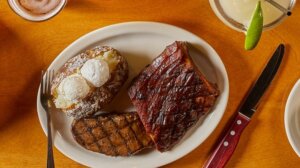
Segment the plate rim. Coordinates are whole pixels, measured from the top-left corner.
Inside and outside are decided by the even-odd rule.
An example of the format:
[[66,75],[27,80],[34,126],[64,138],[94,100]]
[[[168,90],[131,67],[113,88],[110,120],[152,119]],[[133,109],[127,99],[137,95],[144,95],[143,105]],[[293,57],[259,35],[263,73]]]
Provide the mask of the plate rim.
[[[100,28],[96,29],[81,36],[74,41],[65,48],[58,55],[51,63],[48,68],[48,69],[56,65],[55,63],[62,57],[67,53],[70,52],[69,50],[77,46],[80,46],[80,44],[87,40],[91,40],[90,45],[96,42],[106,38],[103,37],[97,40],[93,39],[93,40],[90,39],[92,35],[103,32],[108,31],[111,29],[119,29],[117,28],[136,26],[146,27],[150,26],[155,27],[160,27],[166,29],[171,29],[174,31],[180,32],[194,38],[198,42],[205,45],[204,49],[208,49],[213,53],[210,55],[215,55],[214,58],[219,64],[219,68],[222,74],[224,85],[222,96],[224,97],[223,104],[224,108],[219,112],[215,119],[217,123],[211,126],[209,133],[204,136],[202,141],[193,145],[188,149],[183,152],[179,155],[177,155],[171,159],[164,159],[159,162],[159,164],[153,163],[151,165],[155,167],[162,166],[175,161],[181,158],[189,153],[195,149],[203,143],[214,131],[219,124],[227,108],[229,96],[229,83],[228,74],[225,66],[220,56],[211,45],[204,40],[198,36],[182,28],[172,25],[164,23],[159,22],[143,21],[133,21],[131,22],[126,22],[118,23],[110,25]],[[76,158],[67,152],[63,151],[63,147],[54,142],[55,147],[63,154],[70,159],[79,163],[83,165],[89,166],[92,164],[88,164],[88,161],[83,161]],[[46,125],[42,121],[42,113],[39,106],[40,101],[39,95],[40,91],[40,87],[38,88],[37,103],[37,111],[40,124],[46,136],[47,136],[46,129]],[[167,32],[162,32],[159,30],[154,29],[150,31],[153,32],[165,34]],[[145,32],[145,30],[141,30],[140,32]],[[150,32],[148,28],[146,32]],[[75,55],[74,53],[69,55]],[[109,35],[106,36],[110,37]]]
[[292,147],[292,148],[299,158],[300,156],[300,149],[295,145],[295,141],[292,137],[290,129],[291,126],[288,121],[292,112],[290,108],[291,108],[293,102],[294,96],[295,98],[296,92],[299,88],[300,90],[300,79],[298,79],[293,86],[289,94],[288,98],[286,102],[285,109],[284,118],[284,122],[285,130],[289,143]]

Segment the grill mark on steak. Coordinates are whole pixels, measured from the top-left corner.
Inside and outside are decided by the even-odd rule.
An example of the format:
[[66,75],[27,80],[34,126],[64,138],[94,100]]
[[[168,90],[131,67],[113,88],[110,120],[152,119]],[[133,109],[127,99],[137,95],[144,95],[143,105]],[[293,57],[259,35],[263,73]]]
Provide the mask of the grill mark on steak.
[[[137,136],[137,132],[133,130],[132,126],[129,126],[129,130],[133,132],[134,134],[135,140],[137,140],[137,143],[140,145],[138,146],[143,146],[143,144],[139,138]],[[129,122],[127,118],[125,116],[125,120],[127,124],[128,126],[129,124]]]
[[[111,120],[115,127],[117,131],[116,132],[121,138],[126,147],[126,148],[128,152],[128,153],[132,153],[131,149],[129,148],[127,143],[126,142],[125,138],[120,134],[118,127],[114,120],[113,121],[112,116],[107,117]],[[129,127],[128,121],[127,124]],[[125,118],[126,120],[126,117]]]
[[[130,132],[132,132],[133,137],[132,137],[136,142],[136,146],[137,144],[138,148],[142,148],[143,144],[139,138],[137,138],[137,134],[138,135],[142,133],[137,130],[139,130],[137,126],[136,131],[133,131],[135,130],[131,127],[135,125],[129,125],[128,127]],[[130,123],[129,119],[126,117],[125,116],[125,121],[128,123]]]
[[[150,111],[149,119],[156,118],[156,122],[154,123],[158,123],[161,125],[166,125],[166,117],[168,117],[168,111],[170,111],[171,110],[166,108],[171,108],[167,105],[165,105],[171,101],[169,101],[173,96],[174,98],[173,94],[179,91],[176,87],[174,90],[174,87],[165,87],[168,89],[164,91],[167,93],[160,92],[163,90],[161,88],[159,94],[155,94],[161,99],[163,99],[162,102],[162,103],[159,101],[155,101],[160,105],[155,106],[156,108],[160,108],[161,110],[166,112],[166,114],[162,113],[164,112],[158,113],[158,116],[154,116],[153,118],[153,112],[154,110],[151,105],[149,109]],[[178,80],[177,79],[181,77],[180,74],[176,79],[167,77],[167,81],[168,85],[174,86],[174,82]],[[188,77],[188,80],[186,80],[185,84],[187,84],[191,81],[191,77]],[[178,105],[178,102],[179,104],[177,95],[175,95],[175,100]],[[171,70],[170,68],[170,72],[177,66],[179,66],[176,64],[174,65],[173,66]],[[185,80],[188,75],[192,76],[190,74],[185,74],[184,76]],[[159,96],[162,94],[166,95],[166,97],[167,98]],[[179,88],[184,88],[184,86],[179,85]],[[153,129],[156,127],[152,127],[152,131],[156,131]],[[169,73],[165,74],[162,76],[167,76],[168,74]],[[158,85],[161,86],[163,86],[163,84]],[[149,101],[153,101],[151,98]],[[154,122],[150,120],[151,121],[147,120],[150,122]],[[165,81],[166,80],[162,81],[165,82]],[[180,68],[181,70],[181,65]],[[193,93],[195,92],[190,92]],[[160,88],[162,87],[158,87]]]
[[[156,83],[160,80],[157,80],[155,84],[148,84],[150,85],[157,86],[158,88],[158,93],[156,93],[153,89],[150,93],[151,97],[149,101],[152,102],[156,102],[159,104],[151,104],[149,108],[150,113],[149,116],[148,122],[153,122],[153,118],[157,118],[155,123],[159,122],[161,123],[162,119],[163,118],[159,116],[159,112],[158,114],[154,114],[152,113],[156,110],[153,108],[161,108],[166,99],[165,98],[160,96],[161,94],[168,93],[165,95],[168,95],[169,91],[173,88],[169,87],[164,87],[167,89],[162,89],[161,85],[162,86],[164,86],[164,83],[167,83],[167,85],[173,85],[174,81],[175,83],[173,76],[175,76],[176,75],[170,76],[169,77],[169,73],[170,73],[176,68],[177,64],[173,64],[170,69],[167,69],[167,73],[163,74],[160,78],[161,79],[166,78],[161,82],[165,82],[163,83]],[[161,105],[160,101],[157,101],[157,99],[164,99],[162,105]],[[152,131],[154,131],[153,129],[152,127]]]
[[[74,130],[73,133],[74,136],[77,137],[76,140],[79,141],[79,144],[83,144],[84,142],[84,140],[77,131],[78,130]],[[97,149],[97,151],[98,149],[101,153],[102,151],[98,143],[96,143]],[[86,127],[88,126],[83,122]],[[94,136],[94,142],[96,140]]]
[[[153,77],[152,82],[155,82],[151,84],[153,86],[157,84],[156,83],[160,77],[159,75],[152,75],[155,74],[158,70],[161,74],[160,68],[161,69],[162,66],[165,66],[165,64],[160,64],[160,62],[168,61],[167,58],[168,57],[159,57],[155,59],[152,64],[155,68],[144,69],[146,70],[139,75],[140,81],[137,81],[135,77],[133,81],[134,82],[138,82],[139,84],[140,90],[145,89],[145,85],[150,86],[151,86],[151,85],[147,85],[147,82],[151,82],[151,78],[149,77]],[[175,59],[174,59],[173,61],[179,61]],[[170,64],[170,66],[172,62],[173,63],[172,61]],[[147,68],[149,66],[148,64]],[[137,96],[138,97],[142,95]]]
[[[117,153],[116,148],[112,142],[110,138],[110,136],[108,136],[108,133],[102,125],[103,124],[99,124],[99,120],[96,120],[97,124],[97,125],[101,130],[102,131],[109,142],[110,144],[110,146],[112,150],[110,150],[114,153],[112,155],[118,154]],[[99,151],[101,151],[101,148],[98,140],[97,142],[95,136],[91,131],[91,133],[93,136],[96,143],[99,147]],[[83,121],[86,125],[88,128],[88,125],[86,123],[86,120],[83,120]],[[90,130],[89,128],[88,130]]]
[[149,148],[153,146],[153,144],[150,137],[148,137],[136,112],[132,112],[130,113],[114,113],[104,114],[96,116],[92,116],[74,120],[72,124],[72,130],[73,136],[77,142],[85,148],[92,151],[102,153],[111,156],[129,156],[137,153],[145,148]]
[[[159,113],[159,117],[156,119],[160,121],[155,123],[161,123],[161,125],[166,125],[167,123],[166,124],[167,117],[171,117],[170,116],[169,114],[171,110],[172,111],[176,114],[178,113],[178,109],[174,110],[167,109],[165,108],[171,108],[168,106],[168,104],[172,99],[174,93],[179,92],[179,91],[177,88],[171,87],[168,92],[167,94],[167,98],[164,99],[162,105],[162,110],[160,111],[166,111],[166,113]],[[171,130],[170,128],[171,135],[174,135],[176,130],[176,126],[175,119],[173,119],[174,121],[170,126]],[[185,75],[184,76],[186,83],[184,84],[188,84],[191,81],[191,77],[188,77],[188,80],[186,80],[187,76],[191,75],[189,74]],[[176,104],[180,104],[178,97],[178,95],[175,95],[175,100]],[[174,137],[170,136],[165,137],[170,140],[167,141],[169,141]],[[190,88],[193,88],[193,92],[191,93],[194,93],[195,87],[197,85],[194,85]],[[178,76],[175,80],[175,81],[179,78],[182,76]],[[183,86],[179,86],[179,88],[184,88]],[[176,108],[177,106],[173,107],[170,107],[172,108]],[[191,98],[186,99],[189,100],[191,100]],[[184,115],[186,116],[186,114],[184,111]],[[176,117],[176,116],[177,115],[173,116]],[[182,102],[182,99],[181,100]]]
[[[96,138],[94,134],[92,132],[91,128],[89,128],[85,120],[83,122],[86,127],[87,127],[87,131],[91,134],[93,138],[93,142],[96,142]],[[98,143],[95,143],[95,145],[99,148],[97,149],[101,151],[101,149]],[[81,137],[80,136],[80,138],[81,138]]]
[[195,125],[199,118],[205,114],[211,109],[219,94],[217,87],[209,82],[205,78],[193,63],[189,55],[186,43],[182,42],[176,42],[169,46],[148,66],[134,79],[128,91],[129,96],[135,106],[145,128],[147,133],[151,136],[158,150],[162,152],[171,149],[184,135],[191,126]]
[[[110,143],[115,154],[116,155],[118,155],[119,151],[118,153],[116,145],[113,142],[113,141],[109,135],[114,135],[112,134],[117,133],[117,129],[118,130],[111,118],[109,115],[106,119],[108,119],[108,121],[106,121],[106,124],[102,124],[100,126],[101,128],[104,132],[108,138],[109,143]],[[123,141],[126,148],[128,154],[131,151],[127,149],[129,148],[128,147],[125,141],[122,136],[121,137],[119,133],[118,135],[120,136],[121,141]],[[107,131],[110,130],[106,127],[104,126],[106,125],[107,127],[107,125],[110,121],[113,125],[112,131]],[[99,123],[99,120],[98,121]]]

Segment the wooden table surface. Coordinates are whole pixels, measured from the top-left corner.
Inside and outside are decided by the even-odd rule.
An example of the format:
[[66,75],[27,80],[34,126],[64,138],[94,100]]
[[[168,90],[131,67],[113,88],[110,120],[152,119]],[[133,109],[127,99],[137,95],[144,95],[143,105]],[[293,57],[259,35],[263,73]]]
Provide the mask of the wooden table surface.
[[[230,95],[227,109],[221,121],[216,129],[203,144],[184,157],[163,167],[183,167],[192,168],[201,167],[210,154],[213,145],[239,104],[253,81],[259,74],[267,61],[279,43],[284,43],[287,47],[283,63],[277,77],[264,97],[258,111],[254,116],[250,124],[246,129],[234,154],[227,166],[240,168],[265,167],[300,167],[300,160],[293,151],[287,139],[284,127],[284,108],[287,97],[293,85],[300,76],[300,3],[295,6],[293,15],[273,30],[264,32],[258,47],[252,51],[245,51],[243,47],[244,35],[227,27],[215,16],[206,0],[125,0],[70,0],[66,7],[58,16],[46,22],[36,23],[25,21],[15,14],[9,7],[6,1],[0,1],[0,109],[0,167],[44,167],[46,163],[46,137],[41,128],[37,115],[36,100],[40,71],[48,66],[62,50],[79,37],[93,30],[116,23],[131,21],[155,21],[167,23],[181,27],[190,31],[207,41],[219,54],[227,69],[230,83]],[[54,154],[57,167],[83,167],[65,156],[55,149]]]

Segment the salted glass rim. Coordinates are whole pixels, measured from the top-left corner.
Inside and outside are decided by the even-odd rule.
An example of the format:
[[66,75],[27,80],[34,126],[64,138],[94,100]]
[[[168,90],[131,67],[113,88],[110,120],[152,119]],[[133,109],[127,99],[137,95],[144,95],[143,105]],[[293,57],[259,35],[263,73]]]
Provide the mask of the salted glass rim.
[[[210,1],[210,5],[214,12],[220,20],[228,26],[238,31],[244,32],[247,30],[245,26],[242,23],[238,22],[227,15],[223,9],[220,3],[220,0],[208,0]],[[281,23],[287,16],[285,13],[281,13],[283,14],[278,18],[272,22],[268,24],[264,25],[263,29],[266,30],[273,28]],[[290,0],[290,4],[287,10],[291,11],[295,5],[296,1],[297,0]]]

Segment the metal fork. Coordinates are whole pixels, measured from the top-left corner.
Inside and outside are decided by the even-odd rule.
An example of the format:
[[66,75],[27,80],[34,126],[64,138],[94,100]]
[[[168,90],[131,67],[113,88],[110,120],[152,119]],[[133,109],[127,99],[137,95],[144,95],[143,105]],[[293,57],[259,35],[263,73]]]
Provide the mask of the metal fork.
[[54,74],[54,72],[53,70],[49,70],[45,72],[43,70],[41,74],[40,93],[40,97],[41,103],[46,113],[47,119],[47,134],[48,140],[47,159],[47,168],[54,168],[54,161],[53,154],[52,141],[51,122],[50,114],[51,112],[51,100],[50,102],[51,96],[51,82],[53,78]]

